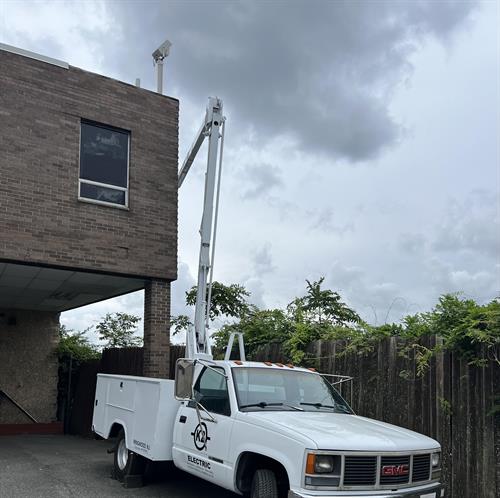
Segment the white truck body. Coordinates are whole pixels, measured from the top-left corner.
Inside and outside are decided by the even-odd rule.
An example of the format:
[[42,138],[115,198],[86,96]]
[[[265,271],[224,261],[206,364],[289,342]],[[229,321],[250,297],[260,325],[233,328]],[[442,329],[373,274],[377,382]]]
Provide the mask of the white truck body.
[[174,398],[174,380],[169,380],[120,375],[98,374],[93,419],[93,429],[95,433],[105,438],[109,438],[111,427],[119,425],[124,430],[127,448],[134,452],[154,461],[164,461],[172,459],[172,438],[175,419],[181,403]]
[[[431,466],[431,454],[441,451],[439,444],[432,439],[409,430],[349,413],[339,413],[317,408],[302,411],[300,399],[307,400],[308,393],[299,393],[296,407],[245,408],[238,396],[235,372],[240,369],[249,375],[257,369],[271,378],[275,371],[289,370],[289,375],[304,373],[315,376],[320,375],[305,369],[265,363],[224,361],[212,361],[210,370],[220,369],[228,378],[219,377],[226,382],[227,398],[223,405],[215,396],[202,401],[214,408],[198,412],[194,401],[177,401],[174,396],[174,381],[115,375],[98,375],[93,426],[95,432],[105,438],[116,432],[117,426],[124,429],[128,449],[151,460],[172,460],[176,467],[240,494],[244,491],[242,467],[248,455],[271,460],[283,467],[289,480],[289,497],[384,497],[439,498],[444,495],[438,479],[440,472]],[[325,485],[325,477],[307,474],[307,458],[310,453],[333,455],[341,462],[338,480],[332,478],[333,485]],[[408,462],[406,476],[383,477],[384,462],[392,467],[402,462]],[[203,374],[208,368],[199,362],[195,368],[194,382],[195,390],[203,391]],[[372,470],[364,464],[370,461],[374,464]],[[218,382],[216,373],[209,382]],[[366,475],[367,470],[373,473],[373,478]],[[251,386],[246,394],[253,394]]]

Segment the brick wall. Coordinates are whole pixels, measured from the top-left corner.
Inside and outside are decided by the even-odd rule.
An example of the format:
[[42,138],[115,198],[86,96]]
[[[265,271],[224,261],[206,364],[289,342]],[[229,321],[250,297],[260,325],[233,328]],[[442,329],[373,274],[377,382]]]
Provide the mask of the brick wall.
[[[57,405],[57,391],[58,359],[55,351],[58,343],[59,314],[55,313],[22,311],[3,313],[0,309],[0,389],[5,391],[29,412],[40,422],[50,422],[55,421]],[[4,398],[0,398],[0,423],[30,423],[30,419]],[[14,317],[16,324],[9,323]]]
[[[178,101],[134,86],[72,67],[66,69],[15,54],[0,50],[0,259],[120,273],[170,280],[176,279],[177,259],[177,175],[178,153]],[[129,210],[86,203],[78,200],[80,122],[82,118],[129,130],[131,139],[130,155]]]
[[169,374],[169,360],[170,354],[169,347],[170,343],[169,336],[170,304],[170,283],[158,280],[154,280],[147,283],[145,289],[144,314],[144,359],[143,374],[148,377],[163,378],[168,378]]

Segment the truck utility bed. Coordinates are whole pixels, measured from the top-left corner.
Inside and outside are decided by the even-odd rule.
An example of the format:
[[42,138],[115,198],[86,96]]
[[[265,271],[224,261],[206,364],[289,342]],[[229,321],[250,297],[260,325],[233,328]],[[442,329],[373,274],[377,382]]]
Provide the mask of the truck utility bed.
[[174,393],[174,381],[170,380],[120,375],[98,374],[92,426],[95,433],[106,439],[114,434],[114,425],[118,424],[124,428],[127,448],[152,460],[172,460],[172,442],[173,427],[180,402],[175,400]]

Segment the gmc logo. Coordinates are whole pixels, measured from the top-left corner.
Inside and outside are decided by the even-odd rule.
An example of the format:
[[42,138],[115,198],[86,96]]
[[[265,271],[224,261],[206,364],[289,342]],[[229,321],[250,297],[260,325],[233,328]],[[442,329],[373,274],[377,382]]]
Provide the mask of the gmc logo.
[[408,475],[409,473],[409,465],[404,464],[406,465],[387,465],[382,467],[381,471],[381,475],[384,476],[399,476]]

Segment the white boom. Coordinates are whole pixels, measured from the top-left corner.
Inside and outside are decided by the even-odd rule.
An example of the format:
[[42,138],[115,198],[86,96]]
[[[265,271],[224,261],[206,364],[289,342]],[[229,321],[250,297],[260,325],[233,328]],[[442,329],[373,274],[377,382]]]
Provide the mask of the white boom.
[[210,97],[204,121],[188,153],[178,176],[178,187],[180,188],[204,140],[208,137],[208,152],[202,220],[200,228],[200,246],[194,330],[190,327],[186,336],[186,357],[211,359],[211,347],[208,338],[208,329],[214,254],[220,186],[225,118],[222,113],[222,101],[215,97]]

